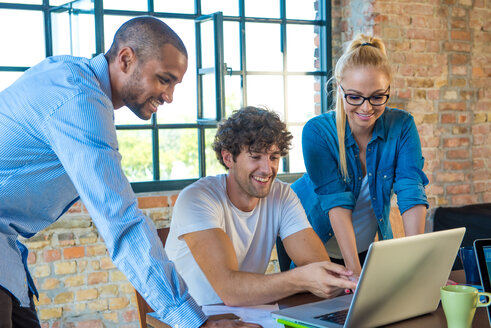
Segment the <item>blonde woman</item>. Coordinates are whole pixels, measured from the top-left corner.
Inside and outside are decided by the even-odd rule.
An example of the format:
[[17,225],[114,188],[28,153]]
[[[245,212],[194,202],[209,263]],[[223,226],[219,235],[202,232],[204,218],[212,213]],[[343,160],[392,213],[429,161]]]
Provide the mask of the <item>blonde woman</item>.
[[422,170],[424,162],[419,136],[412,115],[402,110],[386,107],[390,94],[391,70],[383,42],[377,38],[360,35],[350,43],[336,65],[333,80],[337,94],[335,110],[315,117],[304,126],[302,139],[303,151],[307,173],[292,185],[306,211],[312,226],[323,242],[333,262],[342,264],[359,275],[368,248],[378,232],[379,239],[393,238],[389,217],[391,196],[396,193],[406,235],[423,234],[428,204],[424,187],[429,181]]

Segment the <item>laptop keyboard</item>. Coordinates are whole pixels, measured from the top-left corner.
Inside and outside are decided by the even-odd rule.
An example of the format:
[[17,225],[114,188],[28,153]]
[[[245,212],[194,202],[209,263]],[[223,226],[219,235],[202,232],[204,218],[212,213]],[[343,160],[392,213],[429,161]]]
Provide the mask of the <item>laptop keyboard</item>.
[[315,319],[319,319],[325,321],[336,323],[342,325],[345,323],[349,308],[344,310],[339,311],[326,314],[315,317]]

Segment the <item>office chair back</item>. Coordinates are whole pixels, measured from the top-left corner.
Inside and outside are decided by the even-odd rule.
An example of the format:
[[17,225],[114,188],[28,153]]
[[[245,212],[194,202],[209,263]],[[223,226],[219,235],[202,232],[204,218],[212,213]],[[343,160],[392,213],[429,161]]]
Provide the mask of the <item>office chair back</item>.
[[[146,318],[146,314],[151,312],[155,312],[147,303],[143,297],[135,290],[139,319],[140,327],[143,328],[147,328]],[[163,245],[165,246],[165,243],[169,233],[169,227],[158,229],[157,228],[157,232]]]

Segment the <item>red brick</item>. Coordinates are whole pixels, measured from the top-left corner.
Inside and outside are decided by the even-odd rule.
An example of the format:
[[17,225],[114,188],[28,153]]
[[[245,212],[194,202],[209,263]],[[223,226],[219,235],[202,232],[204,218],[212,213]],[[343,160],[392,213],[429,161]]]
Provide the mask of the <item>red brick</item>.
[[441,115],[441,123],[456,123],[456,116],[453,114],[445,114]]
[[472,165],[471,161],[444,161],[443,166],[445,171],[450,171],[463,170],[470,169]]
[[137,321],[138,317],[138,314],[136,310],[129,310],[122,313],[123,320],[126,322],[130,322]]
[[473,159],[472,164],[473,169],[481,169],[485,168],[486,164],[485,160],[481,158],[475,158],[477,159]]
[[446,102],[444,102],[439,104],[439,110],[455,110],[462,111],[466,109],[466,104],[463,102],[452,103]]
[[469,55],[461,54],[453,54],[451,55],[450,56],[450,63],[453,65],[463,65],[468,63],[469,61]]
[[43,257],[46,262],[51,262],[56,261],[61,259],[61,253],[59,249],[54,249],[50,250],[45,250],[43,253]]
[[88,284],[91,285],[103,283],[106,283],[108,280],[108,273],[104,271],[100,272],[95,272],[89,273],[88,278]]
[[141,209],[153,208],[164,207],[168,207],[168,205],[167,196],[148,196],[144,197],[139,197],[138,200],[138,207]]
[[86,320],[84,321],[80,321],[75,323],[75,328],[104,328],[104,326],[101,320]]
[[451,72],[454,75],[467,75],[467,66],[453,66]]
[[80,258],[85,256],[85,248],[80,246],[78,246],[76,247],[64,248],[63,250],[63,254],[65,259]]
[[169,196],[169,198],[171,201],[171,206],[174,206],[177,200],[178,196],[178,194],[174,194],[176,195]]
[[451,199],[451,204],[454,205],[469,205],[478,203],[478,195],[460,195],[456,196],[452,196]]
[[470,32],[466,31],[459,31],[453,30],[455,31],[451,31],[451,39],[456,40],[462,40],[469,41],[471,40],[471,36]]
[[70,232],[71,233],[62,233],[58,234],[58,241],[60,246],[71,246],[75,244],[75,239],[74,234]]
[[446,187],[446,190],[448,194],[466,194],[471,192],[470,184],[462,184],[460,185],[450,185]]
[[447,148],[451,148],[463,146],[466,146],[470,144],[470,142],[469,138],[465,137],[461,137],[463,138],[445,138],[443,142],[443,146]]
[[450,150],[446,151],[447,157],[449,159],[465,159],[469,158],[470,155],[469,150],[465,149],[453,149],[455,150]]
[[82,207],[81,202],[79,201],[75,203],[74,203],[67,212],[68,213],[81,213]]
[[470,52],[471,50],[471,43],[467,43],[455,41],[450,41],[452,42],[445,42],[444,45],[444,49],[447,51],[466,52]]
[[36,254],[34,251],[30,251],[28,254],[27,261],[28,264],[35,264],[37,259]]
[[474,192],[479,193],[479,192],[483,192],[487,191],[486,183],[484,182],[477,182],[475,183],[474,184]]
[[479,134],[488,134],[490,131],[490,125],[488,124],[478,124],[480,125],[476,125],[472,126],[472,132],[474,135]]
[[465,178],[463,173],[457,173],[444,172],[440,173],[437,173],[436,176],[436,180],[439,182],[460,182],[464,181]]

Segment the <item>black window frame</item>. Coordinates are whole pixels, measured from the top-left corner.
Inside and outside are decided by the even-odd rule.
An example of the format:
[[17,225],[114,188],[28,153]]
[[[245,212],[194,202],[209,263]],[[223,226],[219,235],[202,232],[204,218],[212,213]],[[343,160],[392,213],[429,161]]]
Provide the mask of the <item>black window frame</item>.
[[[194,14],[154,12],[154,0],[147,0],[148,11],[143,11],[103,9],[103,0],[94,0],[95,48],[95,55],[106,51],[104,44],[104,16],[108,15],[123,16],[133,16],[150,15],[161,19],[172,18],[193,20],[196,24],[196,30],[197,104],[196,123],[189,123],[159,124],[154,114],[149,124],[116,125],[116,130],[152,130],[152,147],[153,181],[131,182],[131,186],[135,192],[147,192],[173,190],[180,190],[202,177],[206,176],[205,141],[205,130],[216,127],[221,118],[225,115],[224,87],[223,78],[225,73],[241,77],[242,85],[242,104],[247,107],[247,76],[260,75],[279,75],[283,76],[284,98],[284,112],[286,117],[288,103],[286,98],[288,93],[287,78],[293,75],[314,75],[320,77],[320,86],[325,86],[332,69],[331,5],[331,1],[318,0],[318,6],[319,18],[315,20],[286,19],[286,0],[279,0],[280,10],[280,18],[245,17],[245,0],[237,0],[239,4],[239,16],[224,16],[221,12],[212,14],[202,15],[201,10],[201,0],[194,0]],[[165,129],[187,129],[198,129],[198,139],[199,178],[172,180],[160,180],[159,147],[159,131]],[[280,24],[281,30],[281,44],[283,56],[283,68],[282,72],[262,71],[248,71],[245,47],[245,25],[249,22]],[[318,58],[320,65],[319,70],[310,72],[288,72],[287,67],[288,54],[287,49],[287,25],[303,25],[318,26],[320,42]],[[216,85],[217,113],[215,119],[202,119],[202,95],[200,46],[201,42],[199,22],[207,19],[213,19],[215,26],[215,61]],[[42,11],[44,15],[44,26],[46,57],[52,56],[53,52],[51,16],[52,12],[66,11],[73,12],[77,10],[71,6],[79,0],[59,6],[49,6],[49,0],[43,0],[41,5],[5,3],[0,2],[0,9],[13,9]],[[240,22],[240,60],[241,66],[239,70],[229,70],[223,61],[223,23],[226,21]],[[283,169],[287,172],[277,175],[282,181],[293,182],[304,173],[289,173],[289,160],[288,156],[283,159]],[[30,67],[0,66],[0,72],[21,72],[26,70]],[[322,113],[326,112],[330,106],[328,102],[328,97],[321,96],[320,105]]]

